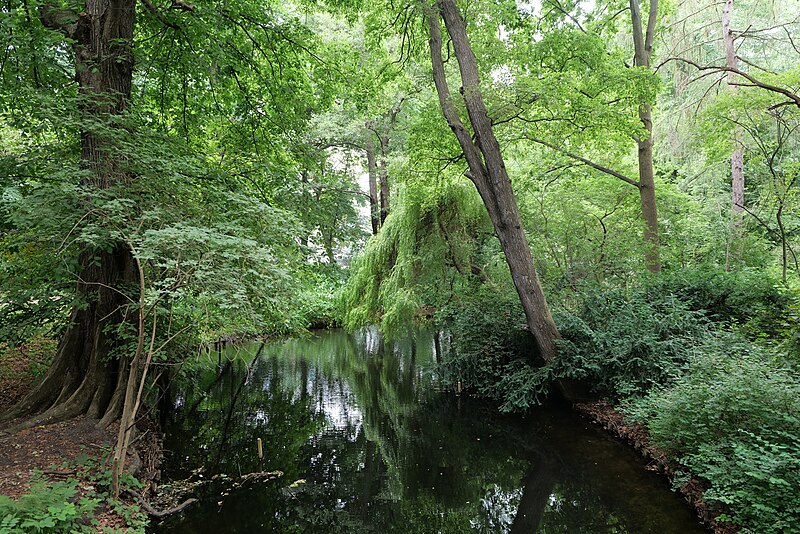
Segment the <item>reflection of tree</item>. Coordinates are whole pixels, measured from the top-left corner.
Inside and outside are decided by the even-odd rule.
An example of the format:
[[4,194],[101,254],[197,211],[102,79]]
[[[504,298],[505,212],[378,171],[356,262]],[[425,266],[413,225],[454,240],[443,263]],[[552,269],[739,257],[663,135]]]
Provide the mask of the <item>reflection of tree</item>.
[[[182,407],[178,407],[173,417],[174,423],[167,429],[168,439],[167,446],[173,456],[189,459],[189,463],[181,461],[183,473],[174,473],[177,477],[201,465],[210,473],[222,472],[240,474],[259,469],[255,448],[257,438],[263,438],[267,455],[264,469],[297,470],[295,454],[319,428],[322,421],[313,417],[307,400],[295,399],[290,390],[282,385],[283,376],[276,367],[276,362],[260,359],[260,348],[249,363],[238,359],[223,367],[218,375],[215,368],[194,370],[188,380],[197,386],[183,393]],[[263,408],[265,395],[269,397],[269,414]]]
[[[185,415],[169,443],[175,458],[191,458],[184,471],[202,462],[197,451],[219,451],[214,469],[234,475],[257,468],[254,444],[257,436],[265,440],[266,468],[286,471],[283,483],[251,488],[240,496],[228,497],[219,513],[212,503],[210,512],[221,517],[194,519],[183,531],[209,530],[211,524],[241,531],[358,532],[535,532],[558,532],[614,530],[621,532],[670,532],[669,528],[649,529],[653,522],[670,523],[661,510],[644,508],[654,520],[642,520],[632,495],[643,494],[652,502],[663,501],[664,495],[643,492],[629,462],[618,469],[608,442],[594,439],[570,413],[549,409],[530,419],[498,415],[496,408],[471,398],[437,394],[434,387],[435,343],[430,333],[418,332],[415,339],[385,344],[374,331],[352,336],[339,332],[326,332],[310,340],[290,340],[269,345],[249,370],[243,362],[235,362],[221,380],[212,372],[197,371],[191,379],[199,387],[196,393],[186,394],[178,415]],[[301,478],[307,481],[293,489],[284,487]]]
[[550,457],[539,454],[532,468],[521,482],[523,487],[518,508],[510,528],[511,534],[520,534],[537,532],[551,495],[557,480],[557,470]]

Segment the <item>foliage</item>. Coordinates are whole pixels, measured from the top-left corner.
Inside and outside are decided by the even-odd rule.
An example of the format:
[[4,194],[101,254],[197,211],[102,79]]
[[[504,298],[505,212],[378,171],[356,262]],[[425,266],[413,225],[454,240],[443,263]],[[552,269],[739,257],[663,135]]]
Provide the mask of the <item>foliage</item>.
[[32,480],[30,492],[21,495],[17,501],[5,496],[0,496],[0,533],[6,534],[23,533],[92,532],[96,530],[93,526],[97,523],[92,514],[101,501],[98,497],[78,497],[77,481],[72,481],[48,483],[39,475]]
[[536,373],[536,362],[534,345],[529,333],[524,328],[526,321],[514,291],[499,292],[495,289],[485,288],[456,304],[445,307],[437,312],[437,319],[443,322],[452,336],[452,346],[441,366],[442,377],[452,386],[460,382],[462,387],[472,389],[482,396],[495,399],[501,403],[504,410],[518,410],[527,408],[546,387],[541,379],[531,380],[531,373]]
[[649,295],[642,291],[633,290],[628,296],[620,289],[585,287],[581,295],[582,302],[574,314],[561,311],[556,316],[563,338],[559,345],[561,358],[554,366],[555,376],[577,379],[585,383],[596,393],[621,397],[643,393],[655,385],[668,384],[680,375],[699,339],[707,332],[703,315],[690,309],[679,299],[668,293]]
[[719,518],[745,527],[748,532],[785,532],[800,521],[800,400],[797,372],[786,367],[785,362],[733,335],[722,335],[709,340],[692,360],[689,372],[668,389],[655,389],[646,397],[629,405],[629,414],[647,424],[653,441],[680,461],[687,471],[705,479],[711,485],[703,496],[708,501],[725,505],[732,512]]
[[686,306],[689,310],[701,312],[711,321],[720,323],[725,327],[735,327],[752,339],[777,337],[782,324],[786,309],[792,301],[791,295],[779,281],[763,271],[746,270],[727,272],[719,268],[701,265],[695,268],[672,271],[648,280],[643,289],[645,299],[656,299],[663,295],[672,295]]
[[541,401],[557,379],[575,380],[596,394],[621,399],[646,393],[653,387],[666,387],[684,374],[691,359],[704,345],[705,339],[718,329],[734,328],[756,340],[782,333],[789,296],[767,277],[747,272],[729,273],[713,268],[683,269],[648,279],[629,289],[586,282],[581,285],[571,307],[556,307],[553,313],[563,339],[559,341],[559,359],[544,366],[537,361],[523,328],[524,319],[512,291],[485,287],[463,296],[456,305],[443,307],[436,316],[453,335],[453,352],[443,364],[443,375],[452,383],[459,381],[482,395],[500,400],[502,410],[524,410]]
[[17,379],[23,376],[34,378],[39,378],[45,373],[51,362],[56,349],[56,344],[55,340],[38,337],[30,340],[22,346],[10,347],[7,342],[0,343],[0,378],[5,379],[13,378]]
[[427,189],[417,188],[404,190],[396,198],[393,210],[378,235],[372,238],[351,266],[350,277],[342,293],[343,323],[349,330],[379,322],[383,331],[392,336],[409,330],[420,307],[438,307],[453,299],[462,287],[473,279],[473,265],[480,273],[480,247],[488,222],[477,197],[471,186],[460,181]]

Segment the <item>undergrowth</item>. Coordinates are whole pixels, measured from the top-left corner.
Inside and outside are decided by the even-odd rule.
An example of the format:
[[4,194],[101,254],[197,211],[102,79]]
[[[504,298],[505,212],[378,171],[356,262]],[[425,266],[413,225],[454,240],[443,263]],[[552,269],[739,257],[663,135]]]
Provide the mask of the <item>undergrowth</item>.
[[711,339],[692,361],[688,372],[671,387],[654,389],[645,397],[630,400],[626,406],[627,415],[647,425],[653,442],[681,464],[686,475],[700,476],[710,487],[703,496],[706,501],[731,511],[718,517],[742,526],[745,532],[770,533],[791,532],[800,522],[800,385],[797,374],[783,360],[733,335],[722,335]]
[[[38,472],[34,473],[29,491],[16,500],[0,495],[0,534],[119,532],[126,532],[130,534],[144,533],[149,521],[148,516],[135,504],[113,498],[111,492],[111,473],[104,460],[82,454],[70,465],[61,466],[66,470],[75,471],[66,481],[49,482]],[[111,510],[125,526],[124,531],[101,523],[97,515]],[[121,478],[121,486],[139,490],[142,484],[134,477],[125,472]]]
[[0,496],[0,534],[67,532],[97,532],[97,521],[94,517],[94,511],[102,500],[96,496],[84,497],[79,495],[76,480],[48,483],[38,474],[32,481],[30,491],[15,501],[5,496]]
[[537,360],[529,335],[520,328],[526,323],[513,293],[483,290],[440,313],[452,332],[454,353],[444,362],[444,373],[452,380],[459,380],[479,394],[496,399],[504,411],[522,411],[542,400],[557,379],[578,380],[596,395],[621,402],[628,416],[648,426],[653,442],[682,466],[682,477],[696,477],[708,486],[703,498],[720,509],[718,520],[738,524],[744,532],[773,533],[796,531],[800,520],[800,340],[800,311],[791,290],[761,273],[729,273],[716,269],[690,269],[646,279],[633,288],[598,284],[581,287],[570,307],[555,308],[554,316],[563,338],[559,343],[560,358],[546,365]]

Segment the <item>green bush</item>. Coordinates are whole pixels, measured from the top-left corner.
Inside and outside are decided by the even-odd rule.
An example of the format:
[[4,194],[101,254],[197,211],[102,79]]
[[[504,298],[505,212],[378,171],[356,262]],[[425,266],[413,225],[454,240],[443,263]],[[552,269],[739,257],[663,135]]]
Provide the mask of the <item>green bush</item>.
[[4,496],[0,496],[0,534],[74,532],[93,532],[91,525],[95,523],[93,512],[101,499],[77,497],[76,481],[48,483],[36,476],[32,482],[30,492],[24,494],[16,501]]
[[454,351],[444,367],[447,377],[470,385],[480,394],[500,401],[504,410],[520,410],[537,403],[553,381],[562,378],[579,380],[596,394],[616,398],[645,394],[653,386],[667,386],[684,373],[689,361],[716,329],[732,327],[753,340],[781,334],[786,338],[786,307],[791,301],[790,295],[767,276],[747,272],[729,273],[711,267],[677,271],[652,278],[633,288],[586,285],[581,288],[580,299],[570,310],[555,307],[553,314],[563,339],[559,341],[560,358],[544,367],[537,361],[529,335],[522,331],[525,319],[514,292],[484,288],[444,310],[441,315],[454,334]]
[[710,486],[704,497],[707,501],[724,505],[731,513],[720,518],[743,526],[747,532],[769,533],[787,532],[800,523],[800,382],[796,373],[758,348],[731,334],[711,339],[692,363],[689,372],[670,388],[653,390],[647,397],[631,402],[627,410],[630,415],[648,425],[653,442],[679,461],[688,472],[707,480]]
[[630,294],[615,288],[585,288],[581,304],[574,313],[557,309],[554,315],[563,338],[559,343],[560,359],[551,365],[555,377],[578,379],[589,386],[592,391],[606,396],[621,397],[644,393],[655,385],[668,384],[682,373],[695,346],[708,331],[708,324],[702,313],[691,309],[682,301],[669,293],[649,295],[643,291],[635,291]]
[[645,281],[641,290],[645,299],[661,299],[670,294],[685,304],[688,309],[701,312],[710,320],[726,326],[734,325],[749,338],[754,339],[777,336],[785,311],[791,300],[790,294],[781,286],[780,282],[762,271],[749,271],[727,272],[719,268],[711,267],[702,267],[691,269],[684,269],[665,273]]
[[440,369],[443,378],[451,384],[458,382],[485,397],[499,401],[503,410],[508,411],[521,410],[536,402],[539,395],[546,391],[547,385],[544,379],[531,380],[530,376],[537,373],[536,354],[530,333],[524,329],[526,320],[516,295],[488,289],[478,291],[469,299],[439,310],[437,317],[446,324],[452,336],[452,346]]

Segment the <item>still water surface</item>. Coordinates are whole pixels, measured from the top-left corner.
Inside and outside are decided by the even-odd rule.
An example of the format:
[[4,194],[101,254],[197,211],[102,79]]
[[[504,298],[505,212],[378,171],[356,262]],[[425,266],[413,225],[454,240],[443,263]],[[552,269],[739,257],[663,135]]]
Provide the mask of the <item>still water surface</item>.
[[[220,373],[214,355],[208,355],[209,365],[171,394],[166,437],[166,479],[194,478],[225,474],[232,478],[206,485],[197,490],[201,500],[182,514],[153,527],[159,533],[311,532],[328,533],[463,533],[630,533],[687,534],[703,532],[686,506],[635,454],[563,407],[544,407],[525,417],[500,415],[492,404],[438,390],[434,371],[437,351],[431,333],[418,332],[413,339],[386,345],[374,331],[367,330],[351,335],[338,331],[320,332],[311,337],[229,350],[228,356],[236,359]],[[259,471],[283,471],[281,478],[235,484],[242,475]],[[256,438],[264,440],[265,460],[259,467]]]

